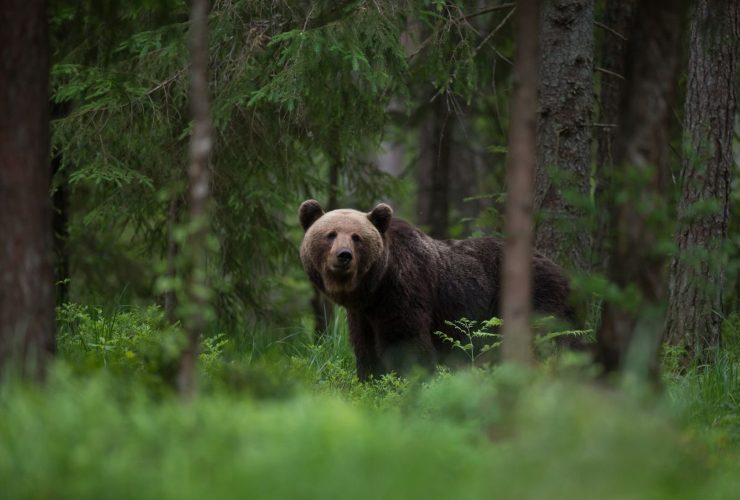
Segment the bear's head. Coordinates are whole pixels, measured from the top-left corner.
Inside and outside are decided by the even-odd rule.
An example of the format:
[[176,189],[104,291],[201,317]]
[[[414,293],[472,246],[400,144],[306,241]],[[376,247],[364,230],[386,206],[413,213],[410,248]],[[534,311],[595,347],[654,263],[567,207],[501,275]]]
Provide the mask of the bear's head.
[[307,200],[301,204],[299,211],[300,222],[305,232],[300,251],[301,260],[305,270],[311,280],[334,301],[342,305],[348,305],[354,292],[362,286],[371,286],[370,281],[378,279],[383,273],[387,264],[387,250],[384,235],[390,224],[393,211],[387,204],[378,204],[369,214],[349,209],[339,209],[325,213],[318,202],[314,200]]

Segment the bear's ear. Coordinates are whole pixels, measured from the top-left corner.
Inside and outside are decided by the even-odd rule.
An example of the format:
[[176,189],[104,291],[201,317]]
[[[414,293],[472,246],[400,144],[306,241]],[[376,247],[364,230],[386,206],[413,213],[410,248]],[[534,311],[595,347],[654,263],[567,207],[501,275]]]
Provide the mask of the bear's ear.
[[311,199],[303,202],[299,209],[299,219],[304,231],[308,230],[312,224],[324,214],[324,212],[320,205],[316,200]]
[[390,224],[393,212],[392,208],[388,205],[384,203],[380,203],[368,214],[368,218],[381,234],[384,234]]

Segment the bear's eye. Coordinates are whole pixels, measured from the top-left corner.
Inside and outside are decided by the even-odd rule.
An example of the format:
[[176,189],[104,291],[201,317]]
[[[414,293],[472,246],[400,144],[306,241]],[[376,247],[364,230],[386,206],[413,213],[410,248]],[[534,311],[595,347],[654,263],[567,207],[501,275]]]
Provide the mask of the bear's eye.
[[337,233],[334,231],[333,231],[329,233],[328,232],[327,239],[332,240],[336,238]]
[[351,237],[354,242],[359,242],[360,240],[360,239],[359,235],[353,233]]

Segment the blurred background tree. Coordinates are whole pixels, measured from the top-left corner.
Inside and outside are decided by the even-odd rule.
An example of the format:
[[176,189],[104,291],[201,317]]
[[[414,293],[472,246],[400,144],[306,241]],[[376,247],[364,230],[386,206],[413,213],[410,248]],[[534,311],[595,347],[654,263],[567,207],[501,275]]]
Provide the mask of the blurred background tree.
[[668,153],[676,78],[679,66],[679,48],[686,2],[667,1],[638,3],[626,51],[625,82],[615,135],[613,164],[608,191],[609,224],[611,241],[608,274],[610,281],[619,287],[619,296],[605,301],[598,330],[598,358],[607,373],[629,370],[657,381],[659,373],[659,346],[662,335],[665,265],[665,240],[671,236],[666,227],[670,168]]
[[503,252],[501,285],[502,289],[501,303],[503,343],[502,348],[502,357],[504,361],[528,365],[533,363],[533,341],[530,323],[533,274],[532,265],[534,234],[534,204],[538,110],[542,96],[538,96],[538,73],[544,69],[538,62],[540,43],[544,42],[539,33],[540,6],[538,0],[526,0],[517,3],[516,22],[516,44],[511,105],[511,124],[509,136],[509,160],[507,164],[507,176],[505,240]]
[[541,214],[536,233],[536,245],[539,250],[552,259],[573,270],[586,271],[590,266],[591,235],[587,228],[590,202],[592,155],[594,39],[594,0],[543,2],[543,12],[540,27],[540,46],[539,99],[537,141],[537,166],[535,207]]
[[50,174],[49,163],[49,111],[48,107],[49,49],[49,31],[45,2],[12,1],[4,5],[0,17],[0,44],[3,48],[0,64],[0,146],[0,333],[0,379],[12,372],[36,378],[44,377],[47,362],[55,350],[55,329],[51,210],[51,201],[48,195]]
[[737,74],[740,45],[740,3],[725,0],[710,4],[704,0],[698,0],[692,8],[686,97],[684,107],[684,131],[685,141],[680,176],[677,214],[679,225],[675,237],[677,249],[670,266],[668,309],[666,333],[668,342],[685,347],[683,358],[685,364],[696,358],[707,363],[713,359],[720,344],[724,305],[723,301],[728,262],[728,228],[730,213],[730,198],[734,164],[732,145],[736,119],[738,78]]

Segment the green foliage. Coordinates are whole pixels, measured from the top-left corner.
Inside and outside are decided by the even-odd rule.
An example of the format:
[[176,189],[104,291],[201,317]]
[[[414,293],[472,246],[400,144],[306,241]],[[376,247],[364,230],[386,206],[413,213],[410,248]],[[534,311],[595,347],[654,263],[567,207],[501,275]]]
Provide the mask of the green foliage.
[[715,358],[711,364],[695,364],[686,369],[679,361],[681,354],[680,347],[667,346],[664,356],[665,377],[668,390],[668,396],[673,404],[682,409],[683,417],[696,432],[707,432],[710,438],[710,445],[723,451],[739,455],[740,437],[740,316],[736,313],[725,319],[722,326],[723,347],[715,353]]
[[159,374],[173,372],[181,349],[183,340],[175,328],[166,326],[161,310],[155,307],[130,309],[104,313],[102,309],[71,304],[65,304],[57,310],[59,328],[57,339],[59,353],[78,370],[92,371],[104,368],[115,374],[136,375]]
[[53,384],[54,392],[39,394],[32,390],[6,390],[0,403],[4,424],[0,433],[0,477],[6,494],[14,498],[55,496],[96,499],[104,490],[109,498],[226,498],[236,496],[255,498],[378,498],[420,498],[440,495],[453,498],[460,491],[471,497],[483,496],[488,484],[486,473],[488,455],[480,443],[471,442],[465,431],[429,421],[406,421],[396,416],[366,412],[336,398],[306,396],[276,405],[260,405],[248,400],[226,397],[206,397],[185,408],[174,400],[155,405],[140,396],[122,404],[109,397],[105,381],[95,380],[80,387],[63,379]]
[[[178,326],[172,326],[166,322],[161,309],[154,306],[146,308],[122,308],[112,311],[104,311],[98,307],[89,307],[73,304],[66,304],[57,309],[58,329],[57,342],[59,354],[77,374],[90,374],[103,370],[115,377],[137,381],[156,393],[164,393],[174,386],[181,351],[185,346],[185,339]],[[202,372],[208,377],[222,365],[221,354],[229,343],[223,334],[202,338],[199,360]]]
[[[379,142],[386,118],[385,107],[392,95],[403,95],[407,68],[399,38],[404,14],[399,4],[358,2],[336,13],[331,4],[276,2],[265,4],[235,0],[215,3],[210,14],[211,94],[214,129],[212,230],[219,242],[211,260],[212,280],[217,293],[217,306],[224,319],[267,311],[271,276],[295,271],[294,217],[288,218],[302,198],[328,192],[324,174],[330,163],[340,162],[346,188],[365,198],[374,198],[390,184],[362,156]],[[73,6],[60,7],[52,12],[58,41],[52,71],[53,100],[66,110],[53,123],[53,148],[63,163],[54,185],[68,184],[72,202],[68,245],[73,261],[72,293],[79,300],[103,296],[128,284],[128,295],[150,300],[158,273],[162,274],[167,240],[184,217],[181,209],[174,220],[168,215],[171,202],[182,199],[189,120],[188,99],[187,5],[181,1],[169,11],[157,2],[116,3],[100,11],[85,2],[80,7],[84,21],[73,14]],[[63,36],[62,32],[74,27],[92,35],[101,23],[118,26],[106,35],[107,51],[88,50],[87,37]],[[120,264],[97,266],[85,261],[92,247]],[[138,267],[137,281],[115,269]],[[160,292],[177,283],[161,283]],[[109,266],[113,271],[101,276]]]
[[[213,386],[192,403],[182,403],[165,391],[153,400],[141,377],[128,378],[128,390],[122,391],[114,355],[98,365],[98,373],[72,374],[90,360],[80,341],[65,340],[61,354],[65,362],[57,364],[44,388],[9,382],[0,387],[0,477],[4,494],[12,498],[64,497],[97,498],[102,494],[110,498],[232,498],[239,495],[254,498],[378,498],[478,498],[496,496],[523,498],[667,498],[728,497],[738,486],[737,407],[727,405],[727,395],[737,394],[738,381],[727,379],[727,367],[712,374],[680,376],[669,382],[663,405],[645,404],[641,399],[585,384],[574,374],[553,379],[551,375],[504,366],[491,370],[474,369],[415,380],[388,376],[366,385],[333,376],[344,369],[329,368],[315,349],[294,355],[282,375],[274,375],[287,358],[271,359],[268,351],[249,365],[262,372],[248,382],[273,378],[273,390],[281,377],[297,378],[303,369],[305,384],[266,402],[252,387],[225,391]],[[147,330],[161,319],[157,310],[117,313],[112,316],[71,308],[66,323],[115,339],[132,352],[143,353],[151,342]],[[218,338],[208,342],[207,364],[228,364],[228,346]],[[138,365],[117,348],[107,351],[146,370],[154,365]],[[122,335],[124,330],[141,331],[140,335]],[[331,338],[323,348],[333,351]]]
[[502,323],[501,319],[495,318],[480,323],[464,318],[454,321],[445,321],[445,324],[453,329],[457,332],[454,337],[440,331],[433,332],[444,341],[450,344],[455,349],[464,353],[468,359],[471,366],[475,366],[475,362],[479,357],[487,352],[500,346],[501,342],[501,335],[490,330],[500,327]]
[[[399,84],[405,80],[406,60],[397,38],[403,29],[400,9],[390,4],[384,7],[378,4],[350,10],[341,20],[312,29],[299,28],[273,35],[266,48],[276,50],[276,61],[269,80],[251,94],[248,105],[254,106],[264,102],[285,108],[288,119],[299,125],[308,126],[308,131],[319,143],[328,145],[327,153],[343,157],[362,135],[373,130],[379,135],[385,120],[385,108],[377,104],[387,101],[393,92],[399,90]],[[329,100],[324,92],[332,96]]]
[[[220,336],[205,338],[200,358],[202,393],[194,402],[182,403],[167,383],[165,366],[179,347],[157,308],[121,308],[111,311],[69,305],[60,310],[59,358],[43,388],[9,380],[0,386],[0,482],[8,498],[72,497],[77,498],[234,498],[334,498],[477,498],[499,496],[510,498],[728,498],[738,489],[740,446],[740,342],[740,320],[728,317],[724,328],[730,343],[717,364],[683,373],[666,372],[665,395],[657,398],[643,390],[618,392],[591,382],[588,367],[528,370],[506,365],[491,369],[441,370],[433,376],[403,379],[391,374],[363,385],[356,380],[343,321],[337,319],[318,345],[311,344],[307,332],[294,333],[253,353]],[[469,324],[471,337],[480,326]]]
[[[503,323],[501,319],[495,318],[480,322],[462,318],[455,321],[445,321],[445,324],[451,328],[450,334],[440,331],[433,332],[445,342],[450,344],[454,350],[463,354],[471,367],[478,365],[482,361],[488,363],[498,358],[498,350],[502,342],[502,336],[498,331]],[[563,330],[559,328],[559,322],[555,317],[549,316],[536,319],[533,324],[535,332],[534,345],[543,357],[553,353],[553,344],[568,337],[593,342],[593,330]],[[496,356],[486,355],[490,351],[496,352]]]
[[582,338],[593,342],[595,340],[593,337],[594,332],[590,329],[586,330],[572,329],[568,330],[552,331],[536,337],[535,342],[536,345],[542,345],[555,340],[567,337]]
[[464,15],[461,2],[434,2],[427,8],[422,8],[419,12],[419,19],[428,34],[427,38],[421,42],[421,46],[417,49],[420,54],[413,68],[415,81],[431,81],[437,97],[443,94],[460,95],[469,103],[480,81],[479,72],[483,69],[478,67],[477,53],[475,28],[461,20]]

